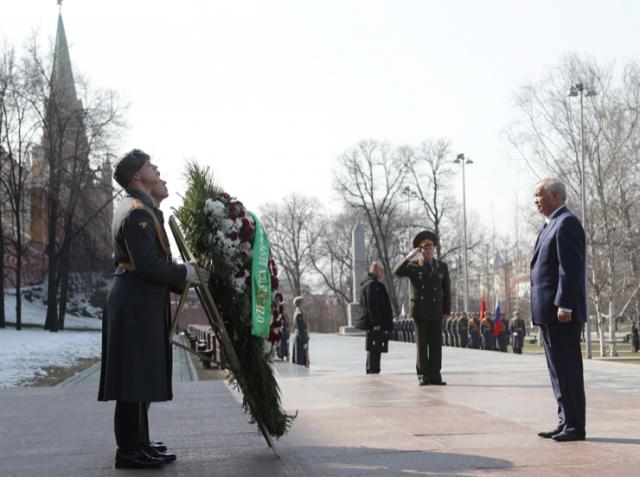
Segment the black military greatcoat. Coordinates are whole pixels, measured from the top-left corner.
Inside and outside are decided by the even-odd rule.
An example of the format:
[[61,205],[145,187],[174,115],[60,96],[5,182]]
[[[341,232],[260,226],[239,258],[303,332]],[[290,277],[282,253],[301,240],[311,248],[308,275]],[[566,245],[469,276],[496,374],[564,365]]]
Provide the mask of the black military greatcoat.
[[113,233],[115,261],[117,265],[113,284],[109,293],[106,315],[103,321],[101,375],[98,399],[138,402],[166,401],[172,399],[171,375],[172,371],[171,348],[169,341],[170,309],[169,292],[185,286],[187,270],[185,266],[172,263],[161,212],[154,207],[149,197],[141,191],[131,190],[114,213]]

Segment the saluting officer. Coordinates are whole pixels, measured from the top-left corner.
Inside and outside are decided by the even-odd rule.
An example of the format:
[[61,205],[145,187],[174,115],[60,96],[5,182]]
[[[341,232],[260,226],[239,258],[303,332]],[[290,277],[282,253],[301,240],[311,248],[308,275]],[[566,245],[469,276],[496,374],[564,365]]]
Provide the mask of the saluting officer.
[[[180,265],[172,263],[169,244],[163,225],[161,212],[157,209],[151,196],[155,192],[157,204],[167,195],[166,185],[147,154],[135,148],[121,159],[115,169],[114,178],[128,192],[113,214],[112,235],[116,268],[114,280],[108,296],[106,312],[103,320],[101,373],[98,399],[103,401],[116,400],[114,426],[117,447],[115,463],[116,468],[139,468],[158,467],[175,459],[175,455],[163,453],[167,447],[149,442],[147,413],[150,402],[172,400],[172,370],[171,347],[169,341],[170,313],[169,290],[180,291],[188,281],[197,282],[197,270],[192,264]],[[203,277],[208,280],[208,273],[202,270]]]
[[511,334],[512,340],[512,344],[513,352],[517,354],[522,354],[522,352],[526,330],[525,325],[525,321],[521,318],[519,312],[516,312],[514,318],[510,319],[509,329]]
[[441,375],[442,347],[442,329],[443,319],[447,319],[450,312],[450,280],[447,264],[434,258],[434,249],[438,242],[438,237],[432,231],[426,230],[417,234],[413,241],[413,250],[399,263],[394,272],[399,277],[408,277],[411,283],[410,315],[415,323],[415,339],[417,347],[417,359],[416,368],[420,385],[432,384],[437,385],[444,385]]

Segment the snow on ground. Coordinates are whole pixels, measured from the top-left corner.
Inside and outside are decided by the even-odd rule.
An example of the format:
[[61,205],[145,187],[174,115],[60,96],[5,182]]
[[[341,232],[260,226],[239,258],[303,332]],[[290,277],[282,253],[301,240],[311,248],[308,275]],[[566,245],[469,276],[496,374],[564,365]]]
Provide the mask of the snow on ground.
[[[32,303],[23,297],[22,302],[22,323],[44,326],[46,314],[46,306],[39,300],[35,299]],[[65,327],[101,330],[101,320],[96,318],[80,317],[66,313],[65,318]],[[15,297],[15,289],[10,289],[5,294],[5,316],[9,327],[16,322]],[[0,353],[2,352],[0,347]]]
[[[4,295],[7,328],[0,330],[0,388],[12,387],[32,380],[36,377],[46,375],[45,368],[54,366],[59,367],[71,367],[81,358],[99,357],[101,352],[101,333],[94,331],[71,331],[67,330],[54,333],[42,329],[26,328],[16,332],[11,323],[15,323],[15,296],[9,292]],[[46,307],[39,301],[30,302],[23,298],[22,303],[22,324],[44,325],[46,314]],[[65,319],[65,327],[74,327],[86,329],[101,329],[101,320],[67,315]]]
[[89,358],[99,356],[101,351],[101,334],[97,332],[75,331],[64,331],[56,333],[37,329],[23,329],[19,331],[10,328],[0,329],[0,388],[13,387],[31,380],[38,376],[44,376],[48,373],[43,369],[50,366],[65,367],[73,366],[79,358]]

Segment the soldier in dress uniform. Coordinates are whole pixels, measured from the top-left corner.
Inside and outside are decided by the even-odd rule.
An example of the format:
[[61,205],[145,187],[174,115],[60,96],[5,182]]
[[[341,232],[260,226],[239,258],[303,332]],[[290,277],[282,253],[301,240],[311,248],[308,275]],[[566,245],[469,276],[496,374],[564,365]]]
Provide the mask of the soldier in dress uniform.
[[491,318],[491,312],[487,311],[484,318],[481,320],[480,324],[482,340],[484,350],[495,350],[495,338],[493,332],[493,324]]
[[456,313],[454,315],[450,325],[451,333],[453,337],[453,346],[458,347],[460,346],[460,339],[458,327],[458,324],[460,316]]
[[469,321],[470,348],[477,349],[482,349],[482,343],[480,331],[480,324],[479,315],[474,313]]
[[394,317],[393,320],[393,327],[391,335],[391,340],[394,341],[398,341],[398,321],[397,317]]
[[310,340],[308,323],[303,312],[303,305],[304,301],[302,296],[298,296],[294,298],[293,303],[295,307],[293,318],[295,325],[296,336],[294,340],[292,356],[292,362],[295,364],[302,365],[307,368],[310,366],[309,353],[309,342]]
[[508,352],[509,334],[509,324],[505,317],[504,313],[502,313],[500,319],[501,325],[499,333],[497,337],[498,346],[500,352]]
[[443,319],[442,327],[443,343],[446,346],[451,346],[452,340],[449,329],[450,321],[453,318],[449,316]]
[[458,323],[458,332],[460,343],[460,347],[464,348],[468,348],[469,344],[469,321],[467,317],[466,313],[462,312],[460,316]]
[[517,354],[522,354],[522,352],[526,330],[525,326],[525,322],[520,316],[519,312],[516,312],[514,318],[511,319],[509,323],[509,330],[511,335],[513,352]]
[[[156,206],[169,192],[147,154],[139,150],[132,150],[121,159],[115,169],[114,178],[128,193],[114,212],[112,231],[116,269],[113,283],[109,293],[103,322],[101,371],[98,399],[102,401],[116,400],[114,422],[114,429],[117,446],[115,468],[141,468],[158,467],[177,458],[172,454],[165,454],[166,446],[149,441],[148,424],[149,402],[172,400],[171,378],[172,374],[171,346],[169,342],[170,314],[169,290],[181,291],[187,282],[198,282],[196,266],[173,264],[161,213]],[[201,270],[202,276],[208,281],[208,272]],[[151,195],[155,189],[156,203]]]
[[444,385],[441,375],[442,345],[442,329],[443,319],[447,318],[450,313],[450,280],[447,264],[433,257],[434,249],[438,242],[438,237],[431,231],[426,230],[417,234],[413,241],[413,249],[397,266],[394,272],[399,277],[408,277],[411,283],[410,315],[415,325],[415,339],[417,347],[417,361],[416,368],[420,385],[432,384],[437,385]]

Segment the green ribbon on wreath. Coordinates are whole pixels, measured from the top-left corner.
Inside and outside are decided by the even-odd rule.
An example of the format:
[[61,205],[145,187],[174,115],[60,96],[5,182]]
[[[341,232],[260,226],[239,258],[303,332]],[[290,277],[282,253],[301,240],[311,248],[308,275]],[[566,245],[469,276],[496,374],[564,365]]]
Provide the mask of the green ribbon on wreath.
[[272,301],[270,272],[268,264],[270,251],[270,245],[268,236],[257,216],[251,213],[255,223],[255,236],[253,246],[251,280],[252,304],[252,335],[264,339],[268,338],[269,334],[271,318],[271,301]]

